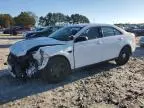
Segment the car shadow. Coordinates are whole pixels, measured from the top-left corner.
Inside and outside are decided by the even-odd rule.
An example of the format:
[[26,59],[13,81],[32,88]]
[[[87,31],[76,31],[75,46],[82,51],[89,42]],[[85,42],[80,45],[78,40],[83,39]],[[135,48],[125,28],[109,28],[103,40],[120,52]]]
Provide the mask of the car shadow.
[[106,63],[102,63],[94,65],[93,65],[79,69],[75,70],[69,77],[62,82],[57,84],[48,84],[48,83],[41,80],[39,79],[41,78],[30,79],[26,81],[19,80],[11,77],[8,73],[7,70],[0,70],[0,105],[16,100],[29,96],[33,95],[47,91],[54,89],[58,87],[63,87],[65,85],[87,77],[95,75],[102,72],[106,72],[111,69],[117,67],[117,65],[111,62],[104,62]]
[[5,44],[1,45],[0,43],[0,48],[8,48],[13,44]]

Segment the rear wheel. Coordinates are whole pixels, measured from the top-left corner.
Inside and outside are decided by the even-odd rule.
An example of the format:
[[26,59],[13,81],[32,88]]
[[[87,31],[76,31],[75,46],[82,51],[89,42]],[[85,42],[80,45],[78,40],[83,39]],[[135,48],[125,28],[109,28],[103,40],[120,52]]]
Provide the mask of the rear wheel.
[[52,83],[56,83],[61,81],[67,77],[71,72],[70,64],[69,64],[68,60],[63,57],[61,57],[57,56],[59,57],[54,57],[50,59],[46,67],[42,70],[41,75],[42,79]]
[[130,57],[130,49],[127,47],[126,47],[122,49],[120,53],[118,58],[116,59],[115,60],[118,65],[123,65],[127,63]]

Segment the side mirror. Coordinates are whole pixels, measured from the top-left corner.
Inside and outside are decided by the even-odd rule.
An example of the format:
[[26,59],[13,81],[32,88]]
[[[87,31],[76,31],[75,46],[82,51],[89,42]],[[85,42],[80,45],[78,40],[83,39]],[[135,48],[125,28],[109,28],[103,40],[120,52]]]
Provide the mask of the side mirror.
[[69,40],[73,40],[74,39],[74,35],[70,35],[72,36],[69,36]]
[[88,39],[88,37],[86,36],[80,36],[76,38],[74,42],[77,43],[75,42],[87,41]]

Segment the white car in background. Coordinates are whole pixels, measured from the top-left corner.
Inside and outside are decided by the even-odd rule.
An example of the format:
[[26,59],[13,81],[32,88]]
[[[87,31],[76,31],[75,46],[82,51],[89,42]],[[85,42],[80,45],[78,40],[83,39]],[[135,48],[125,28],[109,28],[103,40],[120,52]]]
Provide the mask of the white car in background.
[[37,73],[41,73],[40,74],[44,80],[45,79],[51,82],[58,82],[62,80],[67,77],[67,75],[71,73],[71,70],[89,65],[109,60],[115,60],[118,65],[123,65],[128,62],[129,59],[131,55],[135,50],[136,47],[135,38],[134,34],[129,33],[125,31],[124,30],[112,25],[102,24],[87,24],[85,25],[73,25],[62,28],[52,34],[48,37],[42,37],[34,39],[20,41],[13,45],[10,49],[10,53],[8,59],[8,64],[11,74],[15,77],[20,77],[24,78],[27,77],[31,77]]

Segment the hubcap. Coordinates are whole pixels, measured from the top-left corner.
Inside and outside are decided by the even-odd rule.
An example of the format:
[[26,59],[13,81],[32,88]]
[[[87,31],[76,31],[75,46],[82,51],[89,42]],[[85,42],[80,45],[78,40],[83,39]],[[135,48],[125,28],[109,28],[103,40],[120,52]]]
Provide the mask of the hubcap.
[[57,64],[51,68],[51,72],[54,77],[59,78],[62,73],[63,75],[64,69],[64,65],[62,64]]
[[124,59],[126,58],[126,54],[124,52],[122,55],[123,60]]

